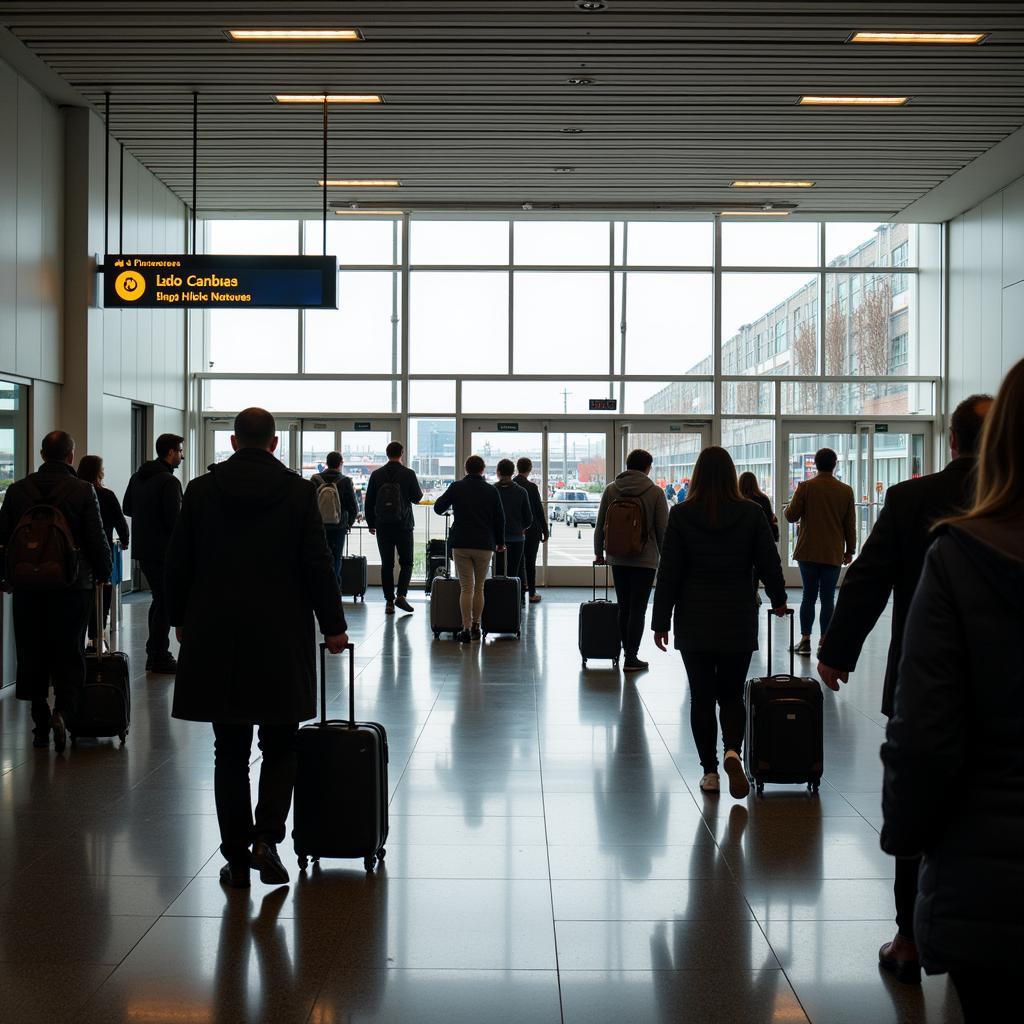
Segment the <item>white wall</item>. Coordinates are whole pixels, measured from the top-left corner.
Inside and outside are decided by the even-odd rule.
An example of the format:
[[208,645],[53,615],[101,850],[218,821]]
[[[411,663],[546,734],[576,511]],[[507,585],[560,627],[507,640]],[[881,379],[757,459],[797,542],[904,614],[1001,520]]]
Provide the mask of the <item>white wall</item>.
[[975,392],[995,392],[1004,373],[1024,355],[1024,176],[949,223],[949,349],[947,393],[947,409],[951,409],[963,398]]

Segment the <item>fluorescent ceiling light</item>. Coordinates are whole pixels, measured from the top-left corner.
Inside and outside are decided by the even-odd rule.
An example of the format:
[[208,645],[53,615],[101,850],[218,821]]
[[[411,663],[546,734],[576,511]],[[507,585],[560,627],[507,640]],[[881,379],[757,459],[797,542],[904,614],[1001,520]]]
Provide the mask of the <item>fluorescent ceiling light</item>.
[[316,182],[319,187],[340,187],[398,187],[402,183],[397,179],[329,179],[325,182],[322,178]]
[[844,106],[903,106],[909,101],[909,97],[903,96],[832,96],[806,95],[800,97],[799,105]]
[[378,104],[383,103],[383,98],[377,94],[317,94],[276,94],[274,98],[276,102],[284,104],[321,104],[325,102],[333,104]]
[[783,217],[788,216],[790,211],[786,210],[720,210],[721,216],[731,216],[746,217],[750,216],[779,217]]
[[361,31],[354,29],[230,29],[226,32],[230,38],[239,41],[328,41],[332,42],[359,41],[363,39]]
[[738,188],[808,188],[813,187],[815,183],[809,180],[755,180],[739,179],[731,182],[731,187]]
[[342,210],[334,210],[336,216],[357,216],[361,215],[374,216],[387,216],[394,217],[403,215],[404,211],[400,210],[395,210],[346,209]]
[[884,32],[860,31],[853,34],[849,41],[855,43],[929,44],[977,44],[986,37],[988,33],[968,32]]

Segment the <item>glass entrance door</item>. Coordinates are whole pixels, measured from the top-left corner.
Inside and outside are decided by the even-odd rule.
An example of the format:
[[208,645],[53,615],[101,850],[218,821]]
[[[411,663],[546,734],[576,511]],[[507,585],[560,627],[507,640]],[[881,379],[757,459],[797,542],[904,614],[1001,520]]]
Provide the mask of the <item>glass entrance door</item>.
[[819,449],[827,447],[837,452],[838,460],[835,475],[854,489],[857,533],[857,551],[861,549],[876,521],[889,486],[932,472],[932,424],[906,421],[869,422],[838,421],[783,421],[775,500],[782,530],[783,562],[788,585],[799,586],[799,571],[791,556],[798,536],[798,525],[786,523],[783,512],[799,483],[816,475],[814,456]]
[[[204,452],[200,465],[203,472],[207,466],[224,461],[234,454],[230,440],[233,431],[233,420],[226,418],[207,418],[204,422]],[[275,454],[288,468],[297,469],[295,458],[299,427],[299,421],[294,419],[277,419],[276,423],[279,441]]]
[[640,448],[650,452],[653,458],[651,477],[664,493],[670,504],[675,504],[685,499],[694,465],[702,449],[710,443],[710,421],[687,421],[644,422],[640,424],[624,424],[621,429],[621,454],[619,463],[620,471],[625,468],[625,461],[630,451]]

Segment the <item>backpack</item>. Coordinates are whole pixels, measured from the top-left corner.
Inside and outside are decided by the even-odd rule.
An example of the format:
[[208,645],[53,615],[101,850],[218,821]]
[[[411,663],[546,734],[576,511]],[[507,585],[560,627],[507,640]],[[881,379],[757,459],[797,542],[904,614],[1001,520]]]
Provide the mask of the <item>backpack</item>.
[[329,483],[320,477],[317,492],[317,504],[323,524],[334,526],[341,525],[342,511],[339,491],[336,483]]
[[25,488],[33,504],[20,518],[11,536],[7,549],[6,573],[8,585],[14,590],[41,592],[67,590],[76,582],[79,572],[79,551],[59,504],[72,490],[74,482],[70,480],[56,488],[47,500],[35,483],[25,480]]
[[644,504],[639,497],[619,495],[610,502],[606,514],[604,528],[605,532],[604,545],[607,556],[630,558],[641,555],[648,541],[647,515]]
[[389,525],[398,526],[403,524],[405,520],[406,510],[405,498],[400,484],[395,478],[384,481],[379,487],[376,495],[374,511],[376,522],[381,525]]

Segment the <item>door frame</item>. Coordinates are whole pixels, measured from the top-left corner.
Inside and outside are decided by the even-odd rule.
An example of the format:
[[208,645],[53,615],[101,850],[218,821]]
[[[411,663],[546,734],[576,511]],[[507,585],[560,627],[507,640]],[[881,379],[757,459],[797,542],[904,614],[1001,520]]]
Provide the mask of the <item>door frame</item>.
[[[920,475],[932,474],[935,455],[935,419],[916,416],[880,416],[867,421],[862,415],[823,417],[782,417],[779,422],[775,456],[776,463],[774,504],[780,523],[780,553],[787,587],[801,587],[799,568],[790,564],[791,536],[783,511],[793,495],[789,494],[790,438],[796,434],[816,434],[829,433],[848,434],[855,438],[854,479],[847,482],[853,487],[858,520],[858,551],[872,530],[883,502],[876,495],[875,438],[877,434],[896,434],[919,435],[923,437]],[[906,457],[911,458],[916,454],[908,451]]]

